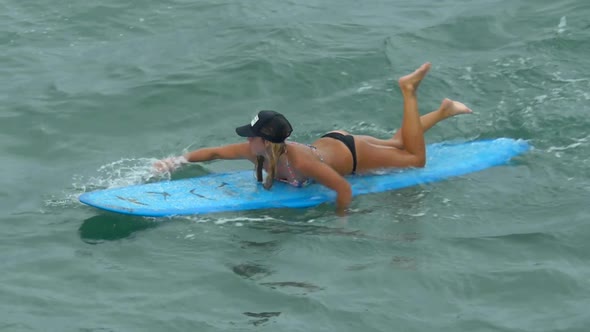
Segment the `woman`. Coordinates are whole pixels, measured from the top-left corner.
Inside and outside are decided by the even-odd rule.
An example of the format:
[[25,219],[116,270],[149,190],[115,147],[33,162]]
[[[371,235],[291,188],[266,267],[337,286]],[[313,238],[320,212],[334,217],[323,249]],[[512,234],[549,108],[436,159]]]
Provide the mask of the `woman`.
[[344,131],[333,131],[323,136],[310,145],[285,141],[292,131],[291,125],[282,114],[272,111],[260,111],[250,124],[236,128],[238,136],[247,137],[247,142],[195,150],[180,157],[164,159],[156,163],[155,167],[160,171],[172,171],[182,164],[188,162],[199,162],[220,159],[248,159],[256,165],[258,182],[262,182],[262,168],[268,173],[264,183],[265,188],[270,189],[274,180],[284,181],[296,186],[303,186],[313,180],[337,192],[336,205],[338,214],[342,215],[350,204],[352,197],[351,186],[343,176],[381,168],[424,167],[426,159],[424,133],[438,122],[454,115],[472,112],[468,107],[461,103],[448,99],[444,99],[439,109],[421,117],[418,112],[417,91],[420,83],[431,67],[430,63],[425,63],[414,72],[399,79],[399,84],[403,97],[403,119],[401,128],[392,138],[383,140],[369,136],[351,135]]

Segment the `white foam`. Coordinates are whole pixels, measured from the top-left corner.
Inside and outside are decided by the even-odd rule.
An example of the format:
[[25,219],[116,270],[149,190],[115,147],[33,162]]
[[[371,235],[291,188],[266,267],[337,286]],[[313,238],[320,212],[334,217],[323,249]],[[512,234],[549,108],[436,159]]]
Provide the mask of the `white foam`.
[[357,90],[357,93],[360,93],[369,90],[370,90],[374,87],[369,84],[365,82],[363,82],[361,88],[360,86]]
[[546,95],[541,95],[534,97],[534,99],[537,103],[542,104],[544,101],[548,96]]
[[[576,148],[583,145],[583,144],[588,142],[590,139],[590,135],[588,135],[588,136],[580,138],[572,138],[575,142],[566,146],[559,146],[549,147],[546,152],[563,151]],[[559,157],[561,156],[557,154],[558,158]]]
[[195,222],[202,223],[212,222],[217,225],[224,225],[228,223],[234,223],[234,225],[239,227],[244,225],[244,223],[256,222],[267,221],[274,221],[283,222],[281,220],[267,216],[257,217],[234,217],[228,218],[208,216],[204,215],[205,216],[186,216],[182,218],[188,220]]
[[557,28],[557,32],[561,34],[562,33],[566,31],[567,23],[567,21],[566,16],[565,16],[561,17],[561,18]]
[[576,143],[574,143],[567,146],[559,147],[552,147],[548,148],[547,152],[560,151],[562,151],[578,147],[579,146],[583,144],[578,142]]
[[72,206],[72,204],[80,204],[78,198],[80,194],[81,193],[64,193],[62,197],[53,196],[51,199],[48,199],[44,201],[46,207],[65,207]]
[[560,82],[569,83],[584,82],[590,80],[587,78],[570,79],[561,77],[561,75],[562,73],[558,71],[558,72],[553,73],[552,75],[554,78],[556,80]]
[[460,76],[460,78],[465,80],[468,81],[472,81],[473,79],[471,75],[472,71],[472,67],[469,66],[465,68],[466,72],[464,75]]

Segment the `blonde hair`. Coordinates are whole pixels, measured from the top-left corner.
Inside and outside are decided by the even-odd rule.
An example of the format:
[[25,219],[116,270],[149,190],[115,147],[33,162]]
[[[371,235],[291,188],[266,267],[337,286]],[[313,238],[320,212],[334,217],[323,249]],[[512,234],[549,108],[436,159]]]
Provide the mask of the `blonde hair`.
[[[286,145],[284,142],[280,143],[275,143],[269,142],[269,168],[266,178],[264,181],[264,188],[268,190],[272,187],[276,173],[278,161],[281,155],[283,155],[286,151]],[[258,182],[263,182],[262,172],[265,160],[264,156],[258,156],[256,163],[256,176]]]

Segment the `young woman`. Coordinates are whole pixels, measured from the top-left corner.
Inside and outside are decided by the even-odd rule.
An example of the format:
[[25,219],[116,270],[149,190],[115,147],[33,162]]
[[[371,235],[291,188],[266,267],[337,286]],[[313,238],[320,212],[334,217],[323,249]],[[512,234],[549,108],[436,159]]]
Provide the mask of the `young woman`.
[[297,186],[303,186],[313,180],[337,192],[336,206],[338,215],[344,214],[352,199],[351,187],[343,176],[381,168],[424,167],[426,159],[424,133],[441,120],[459,114],[472,113],[470,109],[460,102],[444,99],[439,109],[421,117],[418,112],[417,91],[420,83],[431,67],[430,63],[425,63],[411,74],[401,77],[398,82],[403,96],[403,119],[401,128],[391,139],[379,139],[371,136],[351,135],[344,131],[333,131],[328,133],[309,145],[286,141],[292,131],[291,125],[282,114],[272,111],[260,111],[250,124],[236,128],[238,136],[247,137],[247,142],[195,150],[180,157],[163,159],[154,165],[158,171],[172,171],[182,164],[188,162],[199,162],[220,159],[248,159],[256,165],[258,182],[262,182],[262,169],[266,171],[265,188],[270,189],[275,179]]

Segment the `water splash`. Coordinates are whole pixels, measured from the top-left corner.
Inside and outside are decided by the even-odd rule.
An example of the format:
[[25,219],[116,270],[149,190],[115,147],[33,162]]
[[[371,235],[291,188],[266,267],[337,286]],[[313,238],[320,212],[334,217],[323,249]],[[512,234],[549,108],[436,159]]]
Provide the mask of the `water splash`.
[[68,206],[78,203],[78,197],[85,192],[102,189],[106,189],[146,183],[155,181],[170,180],[172,174],[168,172],[159,173],[154,170],[153,163],[158,160],[154,158],[129,158],[112,162],[99,167],[95,175],[88,176],[78,175],[73,175],[71,188],[66,190],[60,195],[56,195],[45,201],[45,205],[49,207],[59,207]]
[[171,175],[169,172],[157,173],[153,167],[153,163],[158,160],[154,158],[138,158],[134,159],[122,159],[102,166],[97,169],[98,175],[94,175],[87,179],[81,176],[75,176],[73,184],[74,188],[84,190],[89,189],[105,189],[140,184],[156,180],[169,180]]

